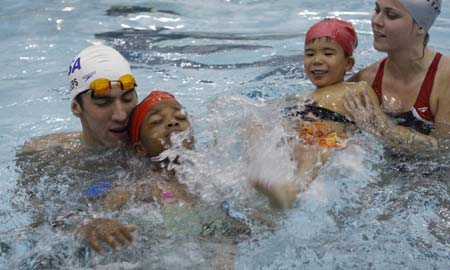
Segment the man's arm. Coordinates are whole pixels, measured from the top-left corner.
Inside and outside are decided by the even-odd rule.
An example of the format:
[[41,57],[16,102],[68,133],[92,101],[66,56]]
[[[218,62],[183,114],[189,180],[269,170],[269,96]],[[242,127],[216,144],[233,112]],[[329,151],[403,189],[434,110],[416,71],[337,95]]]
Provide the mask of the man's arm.
[[99,218],[95,218],[88,221],[82,225],[81,230],[82,237],[91,248],[98,252],[102,252],[101,241],[107,244],[116,251],[120,249],[120,246],[126,246],[132,243],[133,239],[132,232],[136,231],[136,226],[131,224],[123,224],[116,220],[112,219]]

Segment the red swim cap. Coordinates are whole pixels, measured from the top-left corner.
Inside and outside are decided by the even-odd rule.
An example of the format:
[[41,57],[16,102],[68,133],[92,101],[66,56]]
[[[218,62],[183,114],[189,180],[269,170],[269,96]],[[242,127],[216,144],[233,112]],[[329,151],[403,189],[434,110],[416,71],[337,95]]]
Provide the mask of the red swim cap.
[[344,50],[349,56],[353,56],[353,51],[357,45],[357,36],[352,24],[348,22],[342,20],[331,18],[333,19],[325,19],[315,24],[310,28],[306,34],[305,39],[305,44],[307,44],[312,40],[323,37],[328,37],[336,41]]
[[176,99],[173,95],[167,92],[163,91],[156,90],[151,92],[148,96],[135,107],[134,112],[131,118],[131,122],[129,128],[129,132],[130,140],[131,144],[137,143],[139,140],[140,131],[142,123],[146,115],[153,105],[154,105],[164,100]]

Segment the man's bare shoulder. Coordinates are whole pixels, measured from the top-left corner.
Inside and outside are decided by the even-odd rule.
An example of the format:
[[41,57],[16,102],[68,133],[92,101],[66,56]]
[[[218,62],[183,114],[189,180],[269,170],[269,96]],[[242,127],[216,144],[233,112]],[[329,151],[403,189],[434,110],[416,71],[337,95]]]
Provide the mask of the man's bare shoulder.
[[26,153],[30,152],[39,151],[55,147],[61,147],[67,149],[73,149],[80,146],[81,142],[80,137],[81,132],[68,132],[62,133],[50,134],[34,138],[28,141],[22,146],[21,151],[22,153]]

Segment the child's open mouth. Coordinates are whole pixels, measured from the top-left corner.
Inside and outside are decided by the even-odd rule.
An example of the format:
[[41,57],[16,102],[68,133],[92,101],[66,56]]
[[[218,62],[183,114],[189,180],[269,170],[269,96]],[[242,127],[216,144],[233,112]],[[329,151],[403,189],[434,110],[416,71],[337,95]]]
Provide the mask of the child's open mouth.
[[328,72],[324,70],[315,70],[311,71],[312,75],[317,79],[319,79],[325,76]]

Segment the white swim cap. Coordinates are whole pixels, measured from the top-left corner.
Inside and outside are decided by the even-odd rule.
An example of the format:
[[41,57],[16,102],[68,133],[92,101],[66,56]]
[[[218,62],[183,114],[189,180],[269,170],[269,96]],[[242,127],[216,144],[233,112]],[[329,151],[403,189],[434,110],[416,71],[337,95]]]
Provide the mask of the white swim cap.
[[68,74],[72,99],[73,99],[80,93],[89,89],[89,86],[92,81],[99,78],[105,78],[111,80],[116,80],[120,77],[126,74],[132,74],[128,61],[117,51],[109,46],[101,45],[94,45],[89,47],[88,47],[82,51],[75,57],[70,66]]
[[442,0],[399,0],[403,6],[407,9],[418,25],[425,29],[428,32],[434,22],[436,18],[441,12],[441,8]]

